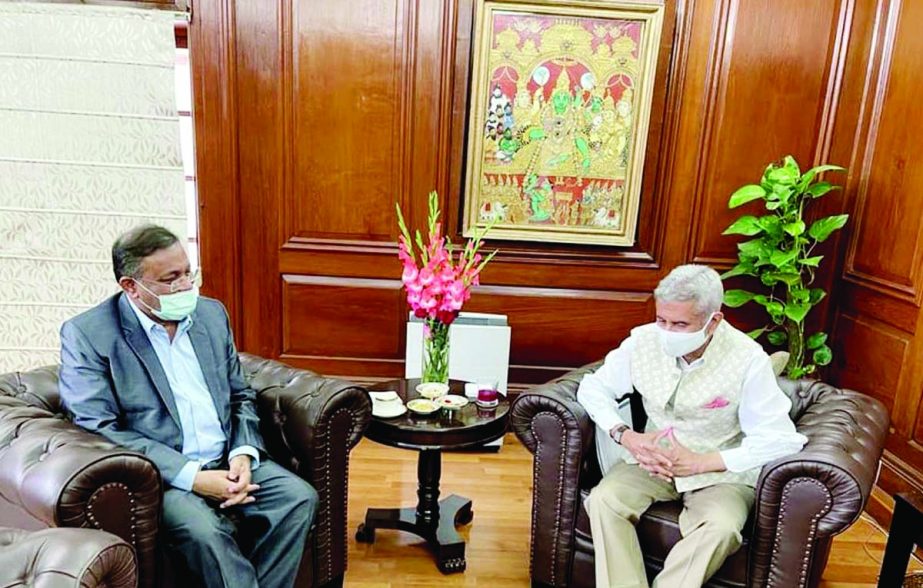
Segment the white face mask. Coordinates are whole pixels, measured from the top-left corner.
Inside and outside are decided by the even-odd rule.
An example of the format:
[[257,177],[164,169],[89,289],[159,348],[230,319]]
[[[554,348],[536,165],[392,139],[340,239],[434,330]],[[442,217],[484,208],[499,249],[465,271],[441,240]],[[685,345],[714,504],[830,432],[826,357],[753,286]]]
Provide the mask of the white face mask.
[[671,357],[678,357],[686,355],[698,349],[704,345],[707,339],[706,330],[712,319],[716,313],[712,313],[701,329],[693,332],[682,332],[668,331],[660,327],[659,333],[662,347],[664,352]]

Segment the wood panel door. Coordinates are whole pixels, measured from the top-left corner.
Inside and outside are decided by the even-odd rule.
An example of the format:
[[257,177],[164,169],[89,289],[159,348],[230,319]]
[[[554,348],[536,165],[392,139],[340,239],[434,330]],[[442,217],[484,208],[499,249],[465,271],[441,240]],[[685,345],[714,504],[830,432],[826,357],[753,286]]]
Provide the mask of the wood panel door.
[[[435,188],[440,194],[450,234],[459,237],[464,196],[461,192],[474,0],[283,0],[197,0],[190,38],[195,84],[202,261],[208,293],[226,302],[242,349],[329,374],[383,378],[403,374],[405,304],[399,281],[394,204],[399,202],[415,228],[425,223],[427,193]],[[538,382],[601,357],[627,335],[631,327],[653,319],[652,288],[673,265],[694,260],[726,268],[734,261],[737,239],[720,235],[734,215],[725,208],[732,189],[759,176],[765,164],[791,152],[805,164],[827,159],[841,74],[851,0],[667,0],[653,95],[636,243],[626,248],[504,241],[488,243],[502,250],[487,269],[467,309],[507,314],[512,327],[511,382]],[[744,324],[754,319],[736,310],[731,317]]]

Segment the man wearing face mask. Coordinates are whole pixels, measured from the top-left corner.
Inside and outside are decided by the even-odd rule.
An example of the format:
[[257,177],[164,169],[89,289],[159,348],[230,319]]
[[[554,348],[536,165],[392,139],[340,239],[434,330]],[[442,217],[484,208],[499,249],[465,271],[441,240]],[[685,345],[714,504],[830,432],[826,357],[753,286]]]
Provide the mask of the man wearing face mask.
[[[597,426],[596,447],[604,478],[586,500],[595,552],[596,585],[601,587],[648,588],[648,581],[634,524],[653,502],[682,500],[684,505],[679,521],[682,538],[671,550],[653,584],[654,588],[691,588],[703,585],[740,546],[742,529],[754,500],[754,487],[762,465],[800,450],[808,439],[797,433],[788,413],[792,404],[778,386],[767,354],[749,336],[726,323],[721,312],[723,287],[718,273],[705,265],[685,265],[675,268],[655,289],[656,322],[635,328],[619,347],[608,354],[601,369],[583,378],[576,396]],[[632,431],[618,414],[618,401],[635,390],[641,395],[648,420],[645,433]]]
[[[244,379],[225,309],[218,301],[198,296],[200,273],[192,270],[182,242],[166,228],[146,224],[121,235],[112,248],[113,269],[122,292],[63,324],[60,394],[75,423],[128,448],[143,453],[157,465],[167,485],[164,491],[162,525],[167,543],[207,587],[289,588],[294,582],[317,503],[317,493],[308,483],[265,458],[253,392]],[[248,546],[246,557],[234,540],[239,531],[223,513],[237,510]]]

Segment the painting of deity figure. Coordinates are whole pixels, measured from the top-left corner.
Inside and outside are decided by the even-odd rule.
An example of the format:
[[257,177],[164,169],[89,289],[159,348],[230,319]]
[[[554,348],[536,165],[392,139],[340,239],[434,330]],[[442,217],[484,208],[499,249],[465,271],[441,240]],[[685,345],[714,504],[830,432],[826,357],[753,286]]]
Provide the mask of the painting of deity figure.
[[466,236],[477,228],[492,224],[489,238],[625,246],[634,245],[652,93],[663,12],[662,4],[651,2],[601,1],[579,2],[477,0],[476,7],[475,39],[464,191]]

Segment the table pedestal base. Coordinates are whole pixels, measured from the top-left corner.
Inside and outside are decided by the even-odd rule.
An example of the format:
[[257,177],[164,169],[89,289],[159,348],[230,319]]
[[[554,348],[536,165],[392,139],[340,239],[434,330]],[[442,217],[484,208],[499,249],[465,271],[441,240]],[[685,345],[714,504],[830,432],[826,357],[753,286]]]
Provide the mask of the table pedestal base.
[[421,521],[417,518],[416,507],[386,509],[372,508],[367,511],[365,522],[359,526],[356,536],[357,541],[365,543],[374,543],[376,529],[396,529],[412,533],[428,541],[434,552],[439,570],[445,574],[460,572],[466,570],[465,543],[455,530],[455,526],[469,523],[473,518],[470,500],[456,494],[439,501],[439,519],[436,525]]
[[396,529],[412,533],[426,540],[434,551],[439,569],[444,574],[462,572],[466,569],[465,543],[455,530],[456,525],[469,524],[473,518],[471,500],[454,494],[442,500],[438,500],[441,469],[441,452],[437,450],[421,450],[418,459],[418,503],[416,507],[400,508],[369,508],[364,523],[359,526],[356,536],[357,542],[374,543],[376,529]]

